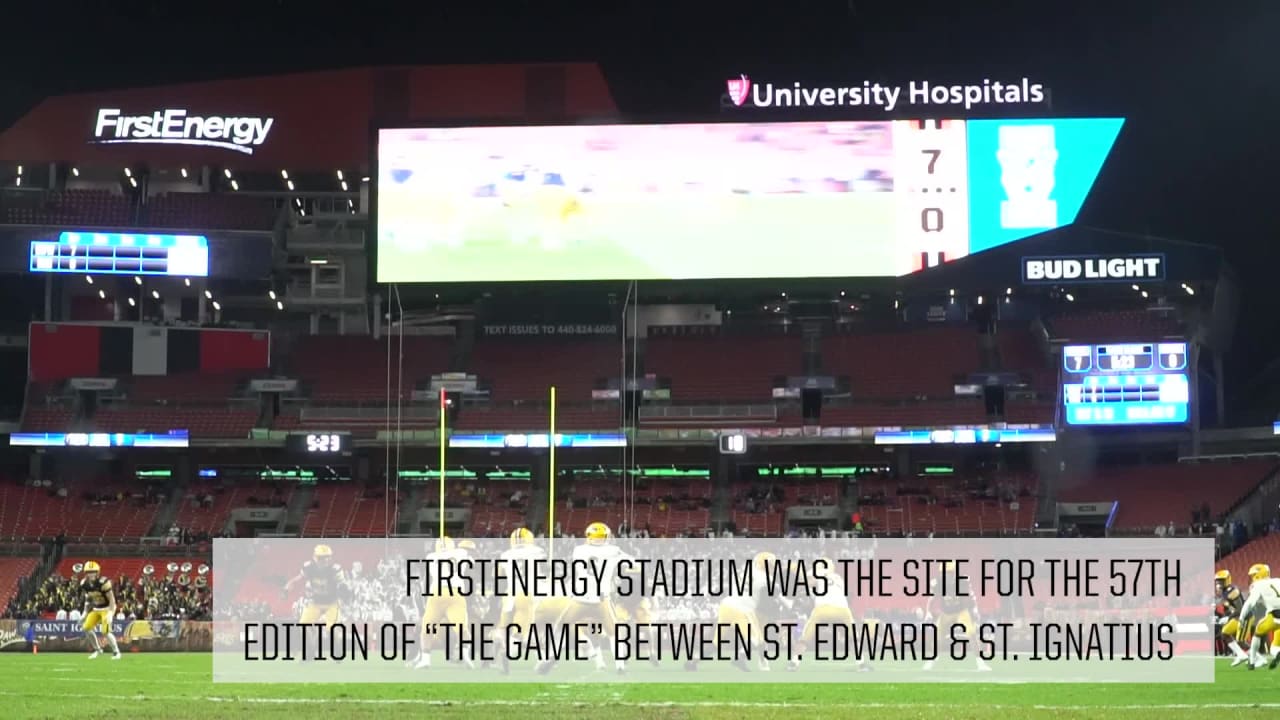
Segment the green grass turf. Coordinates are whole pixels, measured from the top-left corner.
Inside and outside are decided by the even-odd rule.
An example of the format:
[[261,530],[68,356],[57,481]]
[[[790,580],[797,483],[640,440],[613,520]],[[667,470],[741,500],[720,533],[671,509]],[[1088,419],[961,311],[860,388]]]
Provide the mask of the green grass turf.
[[[556,718],[603,717],[613,720],[648,718],[703,718],[713,720],[867,716],[882,720],[905,718],[1119,718],[1172,720],[1221,716],[1280,718],[1280,671],[1232,669],[1219,660],[1214,684],[1182,685],[884,684],[856,685],[780,685],[761,682],[759,674],[740,684],[701,685],[603,684],[511,684],[431,685],[429,671],[422,671],[422,683],[353,685],[213,684],[209,654],[128,654],[120,662],[68,653],[23,654],[0,653],[0,717],[19,718],[353,718]],[[971,673],[939,670],[939,679],[956,680]]]

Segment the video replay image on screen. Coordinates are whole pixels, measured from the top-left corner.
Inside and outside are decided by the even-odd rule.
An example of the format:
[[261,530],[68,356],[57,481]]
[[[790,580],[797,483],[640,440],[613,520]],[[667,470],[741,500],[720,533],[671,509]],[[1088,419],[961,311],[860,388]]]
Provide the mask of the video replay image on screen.
[[1112,119],[1018,120],[658,124],[380,129],[375,202],[378,282],[458,282],[899,276],[1072,222],[1123,122]]

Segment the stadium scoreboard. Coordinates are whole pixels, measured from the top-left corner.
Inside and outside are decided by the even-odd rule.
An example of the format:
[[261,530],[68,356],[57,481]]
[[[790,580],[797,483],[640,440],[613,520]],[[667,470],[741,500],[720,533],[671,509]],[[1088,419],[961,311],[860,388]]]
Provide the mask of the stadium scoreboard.
[[378,282],[465,282],[901,276],[1073,223],[1124,121],[1116,118],[1047,118],[648,124],[402,128],[379,129],[374,193]]
[[198,235],[169,235],[136,233],[61,232],[57,240],[37,240],[30,243],[30,272],[38,273],[116,274],[191,277],[207,277],[209,273],[209,247],[207,237]]
[[1065,423],[1069,425],[1124,425],[1185,423],[1189,417],[1190,391],[1186,343],[1117,343],[1093,345],[1069,345],[1063,347],[1062,398]]

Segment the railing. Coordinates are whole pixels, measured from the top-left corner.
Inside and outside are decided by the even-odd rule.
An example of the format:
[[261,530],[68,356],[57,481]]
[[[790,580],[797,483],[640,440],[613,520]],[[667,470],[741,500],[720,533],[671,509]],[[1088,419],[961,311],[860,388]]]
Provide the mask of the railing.
[[639,408],[640,419],[652,419],[701,421],[710,418],[728,421],[743,419],[777,418],[777,410],[774,405],[756,404],[752,405],[726,406],[721,405],[663,406],[648,406]]

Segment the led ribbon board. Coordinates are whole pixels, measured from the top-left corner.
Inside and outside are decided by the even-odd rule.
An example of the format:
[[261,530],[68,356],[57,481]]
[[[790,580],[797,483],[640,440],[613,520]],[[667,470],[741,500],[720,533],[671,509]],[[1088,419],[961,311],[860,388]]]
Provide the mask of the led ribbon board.
[[146,433],[142,434],[124,433],[14,433],[10,435],[10,446],[35,447],[89,447],[98,448],[121,447],[154,448],[187,448],[189,444],[189,435],[187,430],[172,430],[164,434]]
[[1159,343],[1150,342],[1063,346],[1062,395],[1064,422],[1069,425],[1126,425],[1183,423],[1188,420],[1190,399],[1186,343]]
[[376,196],[378,275],[379,282],[444,282],[898,276],[1073,223],[1124,122],[1119,119],[1038,119],[468,127],[433,129],[384,129],[379,132]]
[[118,233],[62,232],[57,241],[31,241],[30,246],[30,271],[37,273],[62,273],[152,275],[188,277],[207,277],[209,272],[209,246],[206,236]]

